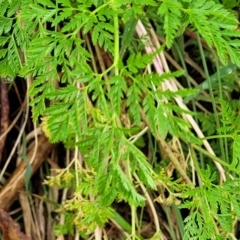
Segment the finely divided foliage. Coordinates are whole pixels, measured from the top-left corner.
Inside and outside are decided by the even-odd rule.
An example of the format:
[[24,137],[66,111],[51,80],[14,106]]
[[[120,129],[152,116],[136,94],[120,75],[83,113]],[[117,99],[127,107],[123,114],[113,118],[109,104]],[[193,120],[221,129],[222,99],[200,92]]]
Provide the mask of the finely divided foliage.
[[[165,187],[172,197],[176,196],[184,202],[181,207],[191,209],[191,213],[185,220],[185,239],[224,239],[232,229],[234,221],[240,218],[239,199],[239,180],[228,180],[220,186],[216,184],[216,170],[209,167],[205,170],[196,170],[202,181],[199,187],[186,186],[181,180],[173,184],[173,180],[156,171],[136,143],[142,136],[143,129],[147,127],[150,135],[157,140],[168,137],[176,137],[189,144],[202,142],[191,131],[189,124],[181,118],[181,114],[192,114],[174,104],[174,99],[180,97],[185,98],[197,92],[190,89],[173,92],[162,90],[161,84],[171,78],[179,77],[183,72],[171,72],[160,75],[146,70],[152,64],[155,54],[146,54],[134,35],[134,31],[138,18],[142,18],[147,28],[149,23],[144,12],[154,8],[158,17],[162,19],[167,47],[171,47],[175,38],[183,33],[186,27],[198,32],[205,40],[209,47],[214,47],[222,63],[232,62],[240,66],[238,21],[235,12],[226,8],[235,6],[232,0],[233,5],[221,4],[217,1],[201,0],[164,0],[160,1],[150,0],[77,0],[73,1],[67,0],[0,0],[0,77],[9,77],[13,79],[17,76],[33,80],[28,90],[31,100],[33,120],[37,122],[41,119],[42,129],[52,143],[61,142],[67,147],[79,150],[87,166],[86,170],[77,164],[76,158],[54,178],[49,178],[46,183],[64,188],[72,186],[74,190],[74,196],[65,203],[59,210],[66,214],[69,224],[73,223],[77,230],[91,232],[98,226],[102,226],[113,214],[112,205],[113,201],[126,201],[133,207],[145,205],[145,193],[137,190],[140,183],[149,190],[156,190],[159,184]],[[239,127],[239,119],[227,103],[221,100],[223,127],[218,130],[222,133],[229,134],[233,137],[233,160],[228,168],[238,176],[240,168],[239,163],[240,146]],[[106,54],[112,58],[112,62],[107,69],[98,68],[94,62],[93,49],[96,45]],[[63,234],[73,231],[72,226],[66,228],[57,228],[57,234]]]

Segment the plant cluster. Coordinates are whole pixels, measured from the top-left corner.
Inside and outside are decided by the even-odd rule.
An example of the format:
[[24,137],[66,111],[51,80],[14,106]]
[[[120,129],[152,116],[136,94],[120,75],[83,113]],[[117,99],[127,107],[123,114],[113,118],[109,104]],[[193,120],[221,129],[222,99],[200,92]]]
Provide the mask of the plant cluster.
[[[57,234],[73,233],[76,229],[84,235],[89,234],[115,216],[116,212],[112,206],[114,202],[127,202],[132,209],[132,238],[142,238],[136,232],[134,224],[136,208],[145,205],[148,193],[158,194],[155,200],[166,206],[181,204],[179,208],[189,208],[189,214],[184,221],[183,239],[234,239],[234,229],[240,216],[239,201],[239,155],[240,151],[239,118],[235,112],[238,106],[233,109],[226,96],[222,94],[224,85],[220,78],[229,77],[229,70],[236,71],[236,65],[240,65],[238,20],[234,8],[238,6],[238,1],[189,0],[127,0],[55,0],[0,0],[0,78],[14,80],[17,75],[27,80],[28,90],[33,121],[41,124],[43,131],[52,143],[62,142],[66,148],[73,150],[72,161],[63,169],[57,171],[55,176],[47,178],[46,185],[72,189],[73,195],[57,210],[65,215],[66,219],[64,227],[57,227]],[[212,54],[217,71],[215,75],[209,76],[206,62],[203,60],[203,64],[207,80],[197,88],[166,89],[166,83],[187,77],[186,70],[156,72],[151,66],[166,48],[176,47],[176,38],[180,39],[187,27],[197,34],[202,60],[205,56],[199,37],[203,38],[207,46],[213,47]],[[176,103],[193,103],[194,99],[203,96],[202,92],[209,90],[214,112],[209,114],[210,123],[206,115],[189,110]],[[213,141],[212,145],[219,158],[202,148],[203,140],[196,135],[186,115],[199,120],[207,137],[223,139],[226,145],[220,141]],[[166,41],[161,47],[153,47],[154,51],[147,53],[146,44],[153,29],[152,24],[159,34],[164,34]],[[147,35],[139,38],[134,34],[140,20],[147,30]],[[226,177],[221,185],[214,162],[219,164],[225,171]],[[152,141],[152,156],[148,157],[143,152]],[[230,160],[221,146],[233,151]],[[187,155],[193,167],[185,169]],[[213,126],[217,126],[219,133],[213,130]],[[162,233],[158,228],[155,237]],[[233,142],[232,150],[229,146]],[[193,180],[196,173],[197,180]],[[173,169],[169,170],[170,163]]]

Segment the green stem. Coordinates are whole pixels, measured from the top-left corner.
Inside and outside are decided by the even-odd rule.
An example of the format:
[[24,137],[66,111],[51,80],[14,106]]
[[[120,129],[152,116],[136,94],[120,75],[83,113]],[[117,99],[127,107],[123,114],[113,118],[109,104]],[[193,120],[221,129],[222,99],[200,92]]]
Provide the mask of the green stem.
[[11,37],[12,39],[15,51],[17,54],[16,53],[20,67],[21,69],[22,67],[22,61],[20,55],[19,57],[19,52],[17,47],[16,44],[15,40],[13,36],[13,34]]
[[[218,83],[219,89],[219,98],[222,99],[223,99],[223,94],[222,83],[220,71],[219,63],[214,51],[212,51],[213,54],[215,59],[217,72]],[[229,163],[229,159],[228,146],[227,139],[225,138],[223,139],[224,143],[224,147],[225,149],[224,153],[225,155],[223,159],[225,159],[227,163]],[[225,127],[225,125],[223,122],[223,127]],[[226,133],[225,131],[224,133]]]
[[[136,218],[136,208],[133,204],[129,205],[131,206],[131,233],[132,238],[131,239],[135,240],[136,238],[136,231],[135,227],[136,223],[135,224]],[[133,181],[131,171],[130,161],[128,160],[127,160],[125,165],[126,167],[126,174],[130,180],[133,185]]]
[[[224,166],[229,168],[230,167],[229,164],[215,156],[211,154],[207,151],[203,149],[197,145],[192,143],[191,146],[200,152],[202,152],[202,153],[210,158],[215,161],[219,163]],[[233,168],[232,171],[234,171],[235,172]]]
[[134,240],[136,236],[135,224],[136,214],[136,210],[135,206],[131,205],[131,209],[132,217],[131,215],[132,221],[132,232],[131,230],[132,239]]
[[115,71],[115,75],[118,76],[119,74],[119,70],[117,65],[119,60],[119,32],[119,28],[118,15],[117,15],[115,16],[114,17],[114,61]]
[[232,135],[226,134],[222,134],[224,135],[215,135],[207,137],[201,138],[201,140],[215,139],[220,138],[232,138]]
[[[184,44],[183,43],[183,37],[179,37],[178,42],[174,42],[174,46],[180,59],[183,69],[184,69],[187,82],[188,88],[191,88],[190,76],[188,72],[188,69],[185,62],[183,55],[183,47],[181,50],[179,46],[183,46]],[[197,113],[196,104],[195,106],[195,101],[192,99],[191,101],[193,110],[196,114]],[[204,162],[202,154],[200,154],[200,157],[201,167],[204,168]],[[196,115],[195,120],[198,125],[199,125],[197,114]]]
[[[81,25],[77,27],[75,31],[72,33],[66,34],[66,36],[75,36],[81,29],[81,28],[85,26],[85,25],[89,20],[93,16],[99,11],[103,8],[106,7],[108,7],[109,3],[106,3],[104,4],[93,11],[92,12],[88,11],[90,12],[87,12],[88,17]],[[79,11],[78,7],[76,10]],[[70,8],[73,10],[74,10],[74,8]],[[82,11],[83,13],[84,15],[84,11]]]
[[[220,126],[220,122],[216,106],[216,103],[213,92],[212,85],[209,75],[208,69],[204,54],[203,49],[200,38],[199,34],[197,32],[197,40],[199,47],[200,53],[202,60],[204,71],[206,75],[209,87],[209,90],[211,98],[212,104],[215,120],[218,129]],[[225,156],[223,144],[223,140],[221,139],[219,139],[219,141],[221,153],[222,158],[225,159],[224,155]]]
[[[200,166],[199,166],[196,155],[192,146],[190,145],[189,147],[191,155],[192,161],[193,159],[194,166],[200,178],[200,181],[202,181],[204,177],[203,176],[201,172]],[[201,182],[199,184],[201,187]]]

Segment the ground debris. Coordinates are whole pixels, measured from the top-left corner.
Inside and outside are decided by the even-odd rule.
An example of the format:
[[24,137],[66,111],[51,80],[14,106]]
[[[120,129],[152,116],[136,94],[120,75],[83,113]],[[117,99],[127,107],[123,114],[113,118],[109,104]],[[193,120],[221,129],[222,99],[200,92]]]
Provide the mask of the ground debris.
[[10,216],[9,214],[2,209],[0,209],[0,227],[2,231],[4,240],[31,240],[31,238],[27,236],[23,233],[21,232],[20,227]]

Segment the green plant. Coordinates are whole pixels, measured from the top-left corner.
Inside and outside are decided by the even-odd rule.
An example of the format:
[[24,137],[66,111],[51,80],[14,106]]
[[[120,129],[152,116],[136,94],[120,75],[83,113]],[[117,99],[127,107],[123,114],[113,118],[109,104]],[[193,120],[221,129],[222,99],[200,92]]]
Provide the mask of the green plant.
[[[191,213],[185,220],[185,239],[224,239],[231,236],[234,224],[239,215],[238,202],[239,178],[238,157],[239,152],[238,120],[225,102],[221,100],[223,118],[222,137],[234,137],[233,160],[229,164],[202,149],[203,140],[193,133],[189,116],[196,115],[181,104],[183,99],[190,99],[199,94],[199,89],[166,89],[166,81],[183,76],[184,71],[153,71],[149,67],[164,50],[165,46],[158,47],[149,54],[145,53],[148,37],[137,39],[134,34],[138,19],[141,19],[151,35],[150,17],[161,19],[162,25],[157,24],[157,29],[162,29],[166,36],[166,47],[171,47],[175,38],[182,35],[187,26],[198,32],[210,47],[214,46],[219,59],[224,65],[230,61],[234,64],[240,65],[237,20],[235,12],[225,7],[234,8],[237,4],[236,0],[222,6],[218,1],[198,0],[129,1],[121,0],[79,0],[75,1],[65,0],[6,1],[2,0],[0,4],[0,66],[2,78],[13,78],[20,76],[27,79],[33,122],[42,122],[42,129],[52,143],[63,142],[66,148],[73,149],[74,155],[70,164],[64,169],[58,171],[56,176],[47,179],[46,183],[51,186],[56,185],[62,188],[73,188],[73,197],[57,210],[66,215],[65,229],[57,228],[57,234],[73,233],[72,223],[81,234],[89,234],[95,230],[97,226],[103,226],[109,219],[114,217],[113,202],[125,201],[131,206],[132,216],[132,238],[142,238],[136,231],[136,207],[144,206],[149,191],[159,191],[158,186],[169,193],[169,199],[162,192],[157,200],[164,204],[168,205],[189,199],[181,206],[191,209]],[[138,142],[149,142],[153,138],[156,145],[154,151],[160,151],[172,163],[177,172],[179,178],[176,182],[163,171],[156,171],[152,158],[148,159],[143,152]],[[227,180],[221,185],[217,179],[217,170],[213,164],[205,169],[200,169],[197,156],[196,151],[205,154],[204,162],[211,159],[228,170]],[[195,187],[190,175],[183,168],[183,163],[174,155],[183,146],[186,150],[184,154],[189,155],[194,164],[193,168],[199,179],[199,186]],[[208,74],[208,88],[212,94],[212,81]],[[177,147],[171,146],[171,139],[180,143]],[[219,123],[218,113],[214,111],[215,123]],[[109,64],[103,61],[105,56],[112,60]],[[98,55],[100,62],[95,61],[94,54]],[[160,228],[156,226],[156,234],[160,233]],[[148,133],[148,141],[143,140]],[[219,78],[215,77],[215,82],[219,82]],[[213,93],[210,98],[215,100]],[[214,108],[219,103],[214,102]]]

